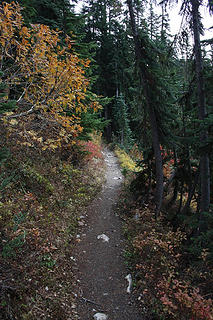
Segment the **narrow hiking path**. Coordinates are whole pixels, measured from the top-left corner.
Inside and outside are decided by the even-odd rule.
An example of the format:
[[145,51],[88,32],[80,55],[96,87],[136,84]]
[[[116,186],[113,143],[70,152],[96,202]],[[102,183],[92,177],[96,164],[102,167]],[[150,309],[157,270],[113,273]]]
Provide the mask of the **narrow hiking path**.
[[[77,307],[78,319],[83,320],[89,320],[93,319],[102,320],[106,319],[111,320],[141,320],[133,301],[131,293],[127,293],[128,283],[126,277],[129,273],[124,260],[123,254],[125,247],[125,242],[122,234],[120,218],[115,213],[113,209],[118,199],[119,190],[122,183],[122,177],[117,160],[113,153],[105,148],[104,155],[106,166],[106,181],[102,191],[87,209],[86,213],[81,216],[81,232],[78,236],[79,240],[75,250],[76,269],[78,284],[76,289],[78,297],[77,302]],[[103,317],[99,314],[104,313]]]

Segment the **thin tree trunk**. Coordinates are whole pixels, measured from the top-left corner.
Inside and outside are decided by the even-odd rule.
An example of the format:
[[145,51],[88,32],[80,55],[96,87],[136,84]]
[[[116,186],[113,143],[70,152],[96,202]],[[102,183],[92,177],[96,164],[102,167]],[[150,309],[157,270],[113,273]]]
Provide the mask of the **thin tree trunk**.
[[161,24],[161,40],[163,40],[164,32],[164,6],[162,3],[161,9],[162,7],[162,11]]
[[178,207],[177,215],[179,215],[181,211],[183,201],[183,197],[184,185],[184,181],[181,181],[181,185],[180,196],[179,209]]
[[152,175],[151,162],[152,161],[148,160],[148,185],[147,192],[146,201],[148,204],[149,200],[151,187],[152,181]]
[[153,38],[153,23],[154,25],[153,18],[153,9],[151,1],[150,4],[150,20],[151,18],[150,30],[151,34],[150,32],[151,41]]
[[144,74],[144,71],[141,65],[142,61],[142,54],[141,45],[142,39],[140,39],[138,33],[135,21],[135,18],[133,10],[132,0],[127,0],[128,7],[129,9],[131,26],[134,40],[136,59],[139,67],[141,82],[146,100],[151,128],[152,136],[152,141],[154,152],[155,157],[156,177],[155,203],[156,207],[156,217],[159,213],[161,208],[162,203],[163,191],[163,169],[159,138],[159,134],[156,116],[155,111],[151,102],[148,85],[147,80]]
[[196,187],[198,184],[200,175],[200,171],[198,168],[198,171],[196,173],[194,183],[191,187],[189,191],[188,196],[186,203],[181,212],[181,214],[185,214],[189,208],[193,197],[195,193]]
[[173,192],[173,196],[168,205],[168,207],[170,207],[176,202],[178,194],[179,184],[179,180],[177,176],[176,178],[177,172],[178,174],[178,169],[177,154],[176,150],[174,148],[174,157],[175,173],[174,171],[175,175],[175,183]]
[[[196,68],[197,83],[198,103],[198,110],[199,118],[202,122],[206,117],[206,113],[205,94],[204,90],[203,67],[203,63],[201,50],[200,37],[200,29],[199,12],[200,0],[191,0],[192,10],[193,25],[194,41],[194,45]],[[210,178],[209,157],[208,152],[203,149],[201,153],[200,164],[200,171],[201,187],[200,210],[201,218],[200,216],[200,221],[202,221],[202,213],[209,211],[210,199]],[[206,144],[208,139],[208,132],[206,129],[202,129],[200,136],[200,140],[201,146]]]
[[168,207],[170,207],[176,202],[178,194],[179,184],[179,182],[176,178],[175,181],[175,185],[174,187],[172,199],[170,201],[168,205]]

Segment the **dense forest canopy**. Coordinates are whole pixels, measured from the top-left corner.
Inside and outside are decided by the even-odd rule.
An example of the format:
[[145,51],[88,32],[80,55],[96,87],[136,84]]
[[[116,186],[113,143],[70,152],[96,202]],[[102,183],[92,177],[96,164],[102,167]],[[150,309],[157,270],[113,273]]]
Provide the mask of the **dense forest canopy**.
[[[1,182],[1,191],[5,189],[13,177],[8,178],[4,172],[9,152],[15,152],[18,145],[25,150],[33,150],[37,153],[52,152],[69,155],[75,152],[79,148],[80,140],[88,142],[89,134],[95,130],[103,133],[105,141],[128,152],[136,148],[143,157],[136,157],[137,169],[130,187],[142,207],[151,202],[154,208],[153,218],[157,219],[165,212],[165,224],[169,223],[175,232],[180,229],[186,233],[187,246],[192,261],[198,261],[204,249],[209,261],[213,262],[213,113],[213,39],[208,32],[208,38],[201,37],[205,34],[203,12],[212,19],[213,9],[213,1],[189,0],[176,1],[168,0],[151,1],[133,0],[87,0],[79,2],[66,0],[9,0],[0,2],[0,118],[2,130],[1,139],[0,162],[3,172],[0,176]],[[173,35],[170,28],[169,10],[170,6],[174,7],[178,3],[181,16],[184,22],[178,33]]]

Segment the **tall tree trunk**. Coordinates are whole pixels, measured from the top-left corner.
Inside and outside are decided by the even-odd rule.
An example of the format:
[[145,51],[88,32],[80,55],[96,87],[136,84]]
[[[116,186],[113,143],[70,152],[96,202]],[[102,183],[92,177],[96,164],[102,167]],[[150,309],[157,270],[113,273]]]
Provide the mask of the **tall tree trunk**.
[[163,191],[163,169],[159,138],[159,133],[156,116],[154,108],[151,102],[148,81],[146,78],[144,71],[144,68],[146,68],[146,74],[148,74],[148,69],[144,65],[142,68],[142,52],[141,48],[143,40],[139,38],[138,31],[136,26],[135,17],[133,9],[132,0],[127,0],[129,10],[131,26],[134,40],[136,59],[139,68],[141,83],[142,84],[147,105],[152,135],[152,143],[155,157],[156,177],[155,203],[156,205],[156,215],[158,215],[160,211],[162,203]]
[[153,19],[154,21],[154,17],[152,4],[150,1],[150,20],[151,18],[150,27],[150,36],[152,41],[153,37],[153,28],[154,23]]
[[[197,84],[198,102],[198,110],[199,118],[202,122],[206,117],[206,113],[205,94],[204,90],[203,67],[203,63],[201,50],[200,37],[200,27],[199,12],[200,0],[191,0],[192,10],[193,25],[194,41],[194,47],[196,67]],[[209,156],[207,150],[202,150],[201,154],[200,163],[200,171],[201,187],[200,210],[200,220],[202,225],[203,223],[202,213],[209,211],[210,199],[210,179]],[[208,131],[203,128],[200,134],[200,139],[201,147],[207,143],[208,137]]]

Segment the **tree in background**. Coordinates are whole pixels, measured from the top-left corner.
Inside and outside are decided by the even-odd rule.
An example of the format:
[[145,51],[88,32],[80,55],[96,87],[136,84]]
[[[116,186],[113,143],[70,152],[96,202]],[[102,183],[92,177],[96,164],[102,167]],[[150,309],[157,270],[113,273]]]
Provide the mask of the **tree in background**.
[[[200,160],[200,203],[199,203],[201,215],[200,216],[200,227],[202,231],[203,227],[205,230],[205,224],[202,213],[209,211],[210,199],[210,173],[208,143],[208,129],[205,124],[207,117],[205,95],[204,83],[203,72],[203,59],[201,49],[200,35],[202,31],[202,24],[199,9],[200,6],[204,1],[192,0],[187,2],[183,0],[181,10],[187,14],[191,22],[192,29],[194,38],[194,50],[196,71],[197,87],[197,101],[198,117],[200,121],[200,155],[201,153]],[[213,9],[212,1],[208,1],[209,9],[211,13]],[[162,1],[162,3],[167,3],[171,1],[165,0],[167,1]]]
[[96,2],[92,1],[85,1],[83,6],[82,13],[85,17],[85,41],[96,43],[94,58],[96,65],[94,69],[94,76],[96,78],[93,84],[92,89],[99,95],[106,96],[111,99],[109,103],[105,105],[104,112],[105,119],[110,120],[111,124],[105,129],[105,136],[108,141],[112,141],[112,135],[120,130],[116,126],[117,124],[113,116],[114,104],[116,101],[115,97],[119,95],[125,96],[125,102],[129,110],[130,108],[131,99],[130,97],[128,88],[131,84],[132,72],[132,47],[128,37],[127,24],[123,19],[123,8],[121,2],[113,0],[107,1],[100,0]]
[[115,97],[116,100],[114,104],[113,111],[113,117],[115,125],[116,130],[115,133],[118,138],[118,142],[121,146],[125,146],[127,148],[132,145],[132,135],[129,123],[128,109],[126,104],[122,95]]
[[206,107],[204,87],[203,66],[203,61],[201,51],[200,35],[201,25],[200,15],[199,11],[200,3],[198,0],[191,0],[192,11],[191,12],[193,24],[194,46],[195,58],[196,68],[197,88],[198,108],[199,120],[201,121],[200,144],[201,151],[200,164],[201,193],[200,198],[200,213],[201,211],[200,222],[201,220],[200,227],[201,231],[206,229],[206,228],[202,213],[209,211],[210,199],[210,172],[209,163],[208,140],[208,128],[202,128],[205,120],[207,116]]
[[[155,49],[153,48],[151,43],[149,40],[147,33],[142,30],[140,36],[139,33],[138,28],[136,25],[136,21],[132,1],[128,0],[127,2],[129,10],[131,26],[134,40],[135,50],[137,65],[139,71],[141,83],[146,105],[149,118],[149,124],[151,128],[152,144],[154,152],[155,159],[156,179],[155,202],[156,208],[156,215],[158,215],[160,211],[162,202],[163,194],[163,170],[162,157],[160,147],[160,127],[159,123],[160,117],[157,121],[157,112],[156,107],[160,108],[160,91],[156,92],[159,87],[157,83],[156,74],[157,73],[153,74],[154,68],[155,63],[154,58],[149,50],[152,48],[152,53],[153,55]],[[156,98],[159,99],[156,105]]]

